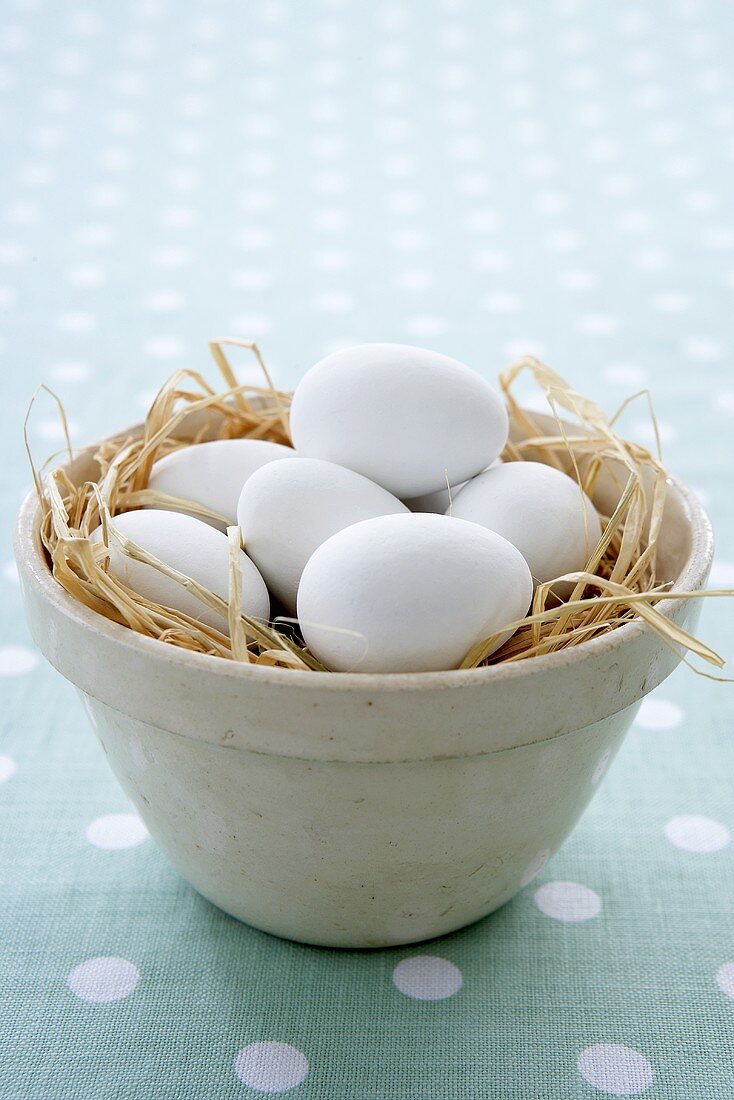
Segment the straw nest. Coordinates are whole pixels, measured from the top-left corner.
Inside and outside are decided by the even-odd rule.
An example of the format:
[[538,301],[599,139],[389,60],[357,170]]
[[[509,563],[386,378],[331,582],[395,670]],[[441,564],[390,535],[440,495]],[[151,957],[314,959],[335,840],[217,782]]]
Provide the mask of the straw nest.
[[[196,371],[182,370],[172,375],[151,403],[141,435],[105,441],[93,451],[100,470],[97,480],[75,485],[63,468],[49,460],[39,469],[30,460],[42,511],[41,536],[54,577],[70,595],[98,613],[137,632],[181,648],[246,663],[326,671],[303,644],[292,621],[257,622],[241,614],[240,530],[230,526],[230,587],[228,603],[143,550],[116,530],[114,516],[141,506],[176,506],[173,498],[146,488],[153,463],[164,454],[202,439],[248,437],[290,444],[288,421],[290,394],[276,390],[255,343],[229,338],[210,342],[210,348],[222,380],[216,388]],[[513,428],[502,459],[541,461],[570,473],[593,499],[601,476],[612,480],[616,505],[602,516],[603,534],[582,572],[565,575],[573,590],[563,602],[553,594],[553,583],[538,585],[528,617],[510,625],[517,632],[487,659],[493,637],[475,646],[464,658],[462,669],[523,660],[576,646],[638,617],[681,655],[690,652],[721,668],[723,659],[657,610],[660,599],[731,594],[723,592],[676,593],[656,573],[656,553],[666,493],[666,473],[660,461],[642,446],[622,439],[613,428],[621,409],[609,419],[592,400],[577,393],[552,370],[529,356],[506,369],[498,378]],[[229,636],[172,609],[148,601],[106,572],[106,545],[112,544],[178,582],[229,621]],[[545,397],[560,434],[551,434],[534,416],[519,406],[511,390],[519,375],[529,373]],[[263,371],[264,386],[239,385],[224,350],[226,345],[248,349]],[[63,406],[52,393],[58,405],[70,458],[72,453]],[[225,519],[188,502],[187,510],[202,517]],[[103,540],[94,544],[89,537],[101,524]]]

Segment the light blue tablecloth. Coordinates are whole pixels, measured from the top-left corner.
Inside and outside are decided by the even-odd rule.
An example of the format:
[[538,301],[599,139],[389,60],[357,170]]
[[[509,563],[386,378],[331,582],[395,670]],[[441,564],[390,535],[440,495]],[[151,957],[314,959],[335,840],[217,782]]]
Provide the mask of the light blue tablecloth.
[[[660,1100],[715,1100],[734,1095],[733,739],[731,690],[680,670],[649,701],[589,812],[562,851],[520,897],[486,922],[431,945],[372,954],[327,952],[279,942],[222,916],[178,879],[151,844],[112,778],[72,688],[39,660],[25,630],[11,556],[9,524],[29,479],[20,425],[34,387],[44,380],[61,394],[78,444],[138,419],[151,394],[175,366],[207,369],[206,339],[227,334],[255,337],[283,387],[330,348],[364,339],[416,342],[453,354],[491,377],[518,353],[534,352],[611,409],[627,395],[649,385],[660,420],[667,464],[702,493],[719,536],[716,582],[734,584],[732,297],[734,293],[734,105],[731,68],[734,16],[726,0],[555,0],[548,2],[281,0],[125,0],[121,3],[7,0],[0,17],[0,96],[4,151],[0,206],[2,584],[0,814],[1,1097],[16,1100],[218,1100],[287,1089],[314,1100],[552,1100],[641,1093]],[[43,396],[33,415],[30,440],[39,459],[60,444],[55,405]],[[730,605],[705,608],[700,633],[727,657],[734,652]],[[647,443],[653,436],[642,399],[626,414],[627,431]]]

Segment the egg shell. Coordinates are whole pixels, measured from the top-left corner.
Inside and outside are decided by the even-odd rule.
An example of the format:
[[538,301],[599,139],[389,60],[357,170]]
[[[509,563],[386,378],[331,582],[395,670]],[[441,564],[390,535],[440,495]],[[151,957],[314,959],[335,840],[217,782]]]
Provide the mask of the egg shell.
[[378,343],[362,345],[338,351],[321,360],[306,373],[295,390],[289,417],[295,449],[302,455],[335,462],[361,473],[404,500],[443,489],[448,481],[455,485],[475,475],[496,459],[508,437],[508,417],[501,398],[481,376],[458,361],[432,351],[399,344]]
[[351,470],[319,459],[293,458],[264,466],[250,477],[243,488],[238,505],[238,519],[247,552],[260,569],[271,591],[290,613],[295,610],[297,589],[304,566],[315,549],[328,538],[345,527],[362,520],[391,513],[408,513],[406,506],[386,490]]
[[[411,513],[378,518],[355,524],[330,538],[315,551],[304,569],[298,594],[298,615],[302,633],[311,651],[331,670],[387,673],[435,671],[456,668],[472,647],[509,623],[525,617],[532,595],[532,581],[526,563],[515,547],[498,535],[478,525],[441,515]],[[507,632],[496,642],[495,649],[513,632]]]
[[[229,547],[226,535],[194,517],[171,511],[155,509],[147,509],[118,514],[113,519],[113,524],[121,533],[146,551],[227,601],[229,597]],[[111,542],[109,560],[109,572],[127,586],[147,599],[178,610],[229,635],[227,619],[211,609],[178,583],[147,564],[131,559]],[[251,618],[268,620],[270,612],[269,593],[256,565],[240,550],[240,564],[242,575],[242,612]],[[94,541],[101,540],[101,527],[92,536]]]
[[[269,462],[294,456],[293,449],[270,441],[255,439],[228,439],[209,441],[184,447],[161,458],[152,467],[148,487],[177,498],[202,505],[222,515],[227,520],[226,524],[219,524],[214,520],[197,517],[223,531],[225,527],[236,523],[237,504],[242,487],[252,473]],[[176,511],[188,511],[183,507],[176,507]]]
[[[575,480],[555,468],[537,462],[515,461],[486,471],[467,484],[454,499],[451,513],[453,517],[481,524],[502,535],[517,547],[526,559],[535,583],[547,582],[566,573],[583,569],[601,534],[600,520],[592,503]],[[559,593],[564,595],[570,585],[560,585]]]

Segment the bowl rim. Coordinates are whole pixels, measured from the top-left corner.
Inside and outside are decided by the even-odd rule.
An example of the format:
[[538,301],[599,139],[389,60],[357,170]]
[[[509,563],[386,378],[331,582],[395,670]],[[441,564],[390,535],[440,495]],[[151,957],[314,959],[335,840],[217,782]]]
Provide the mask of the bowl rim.
[[[637,619],[570,648],[520,661],[471,669],[407,673],[323,672],[245,664],[183,649],[137,633],[130,628],[114,622],[77,601],[58,584],[50,571],[40,539],[40,505],[33,487],[23,500],[16,519],[14,534],[15,553],[21,572],[30,573],[42,596],[62,615],[93,635],[103,635],[110,643],[142,652],[152,661],[163,661],[218,677],[253,679],[276,686],[350,693],[357,689],[372,692],[418,691],[455,688],[520,679],[559,669],[607,654],[632,643],[649,629],[642,620]],[[714,538],[711,522],[697,494],[673,475],[667,475],[667,487],[678,495],[691,536],[691,550],[672,587],[679,591],[696,591],[702,588],[713,560]],[[662,614],[670,615],[679,601],[662,599],[657,606]],[[74,459],[99,445],[92,444],[74,452]]]

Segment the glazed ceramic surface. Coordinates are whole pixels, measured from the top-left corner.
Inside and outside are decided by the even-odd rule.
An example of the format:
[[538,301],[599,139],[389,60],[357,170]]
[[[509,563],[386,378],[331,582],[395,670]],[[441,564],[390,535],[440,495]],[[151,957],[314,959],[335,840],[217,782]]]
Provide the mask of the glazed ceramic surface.
[[[79,605],[54,582],[38,538],[39,509],[31,495],[22,506],[16,532],[16,552],[28,618],[35,640],[50,662],[80,689],[94,727],[116,775],[168,859],[195,888],[227,912],[262,929],[291,939],[332,946],[375,947],[426,939],[471,923],[501,905],[531,880],[572,829],[591,797],[632,721],[639,701],[671,672],[679,660],[651,631],[635,622],[566,652],[509,665],[469,671],[395,675],[324,674],[244,666],[184,651],[134,634]],[[712,531],[696,497],[677,482],[670,481],[659,568],[682,591],[704,586],[712,560]],[[699,603],[667,600],[660,609],[690,630],[695,626]],[[69,475],[79,479],[96,473],[90,451],[73,462]],[[613,493],[613,476],[600,495]]]

